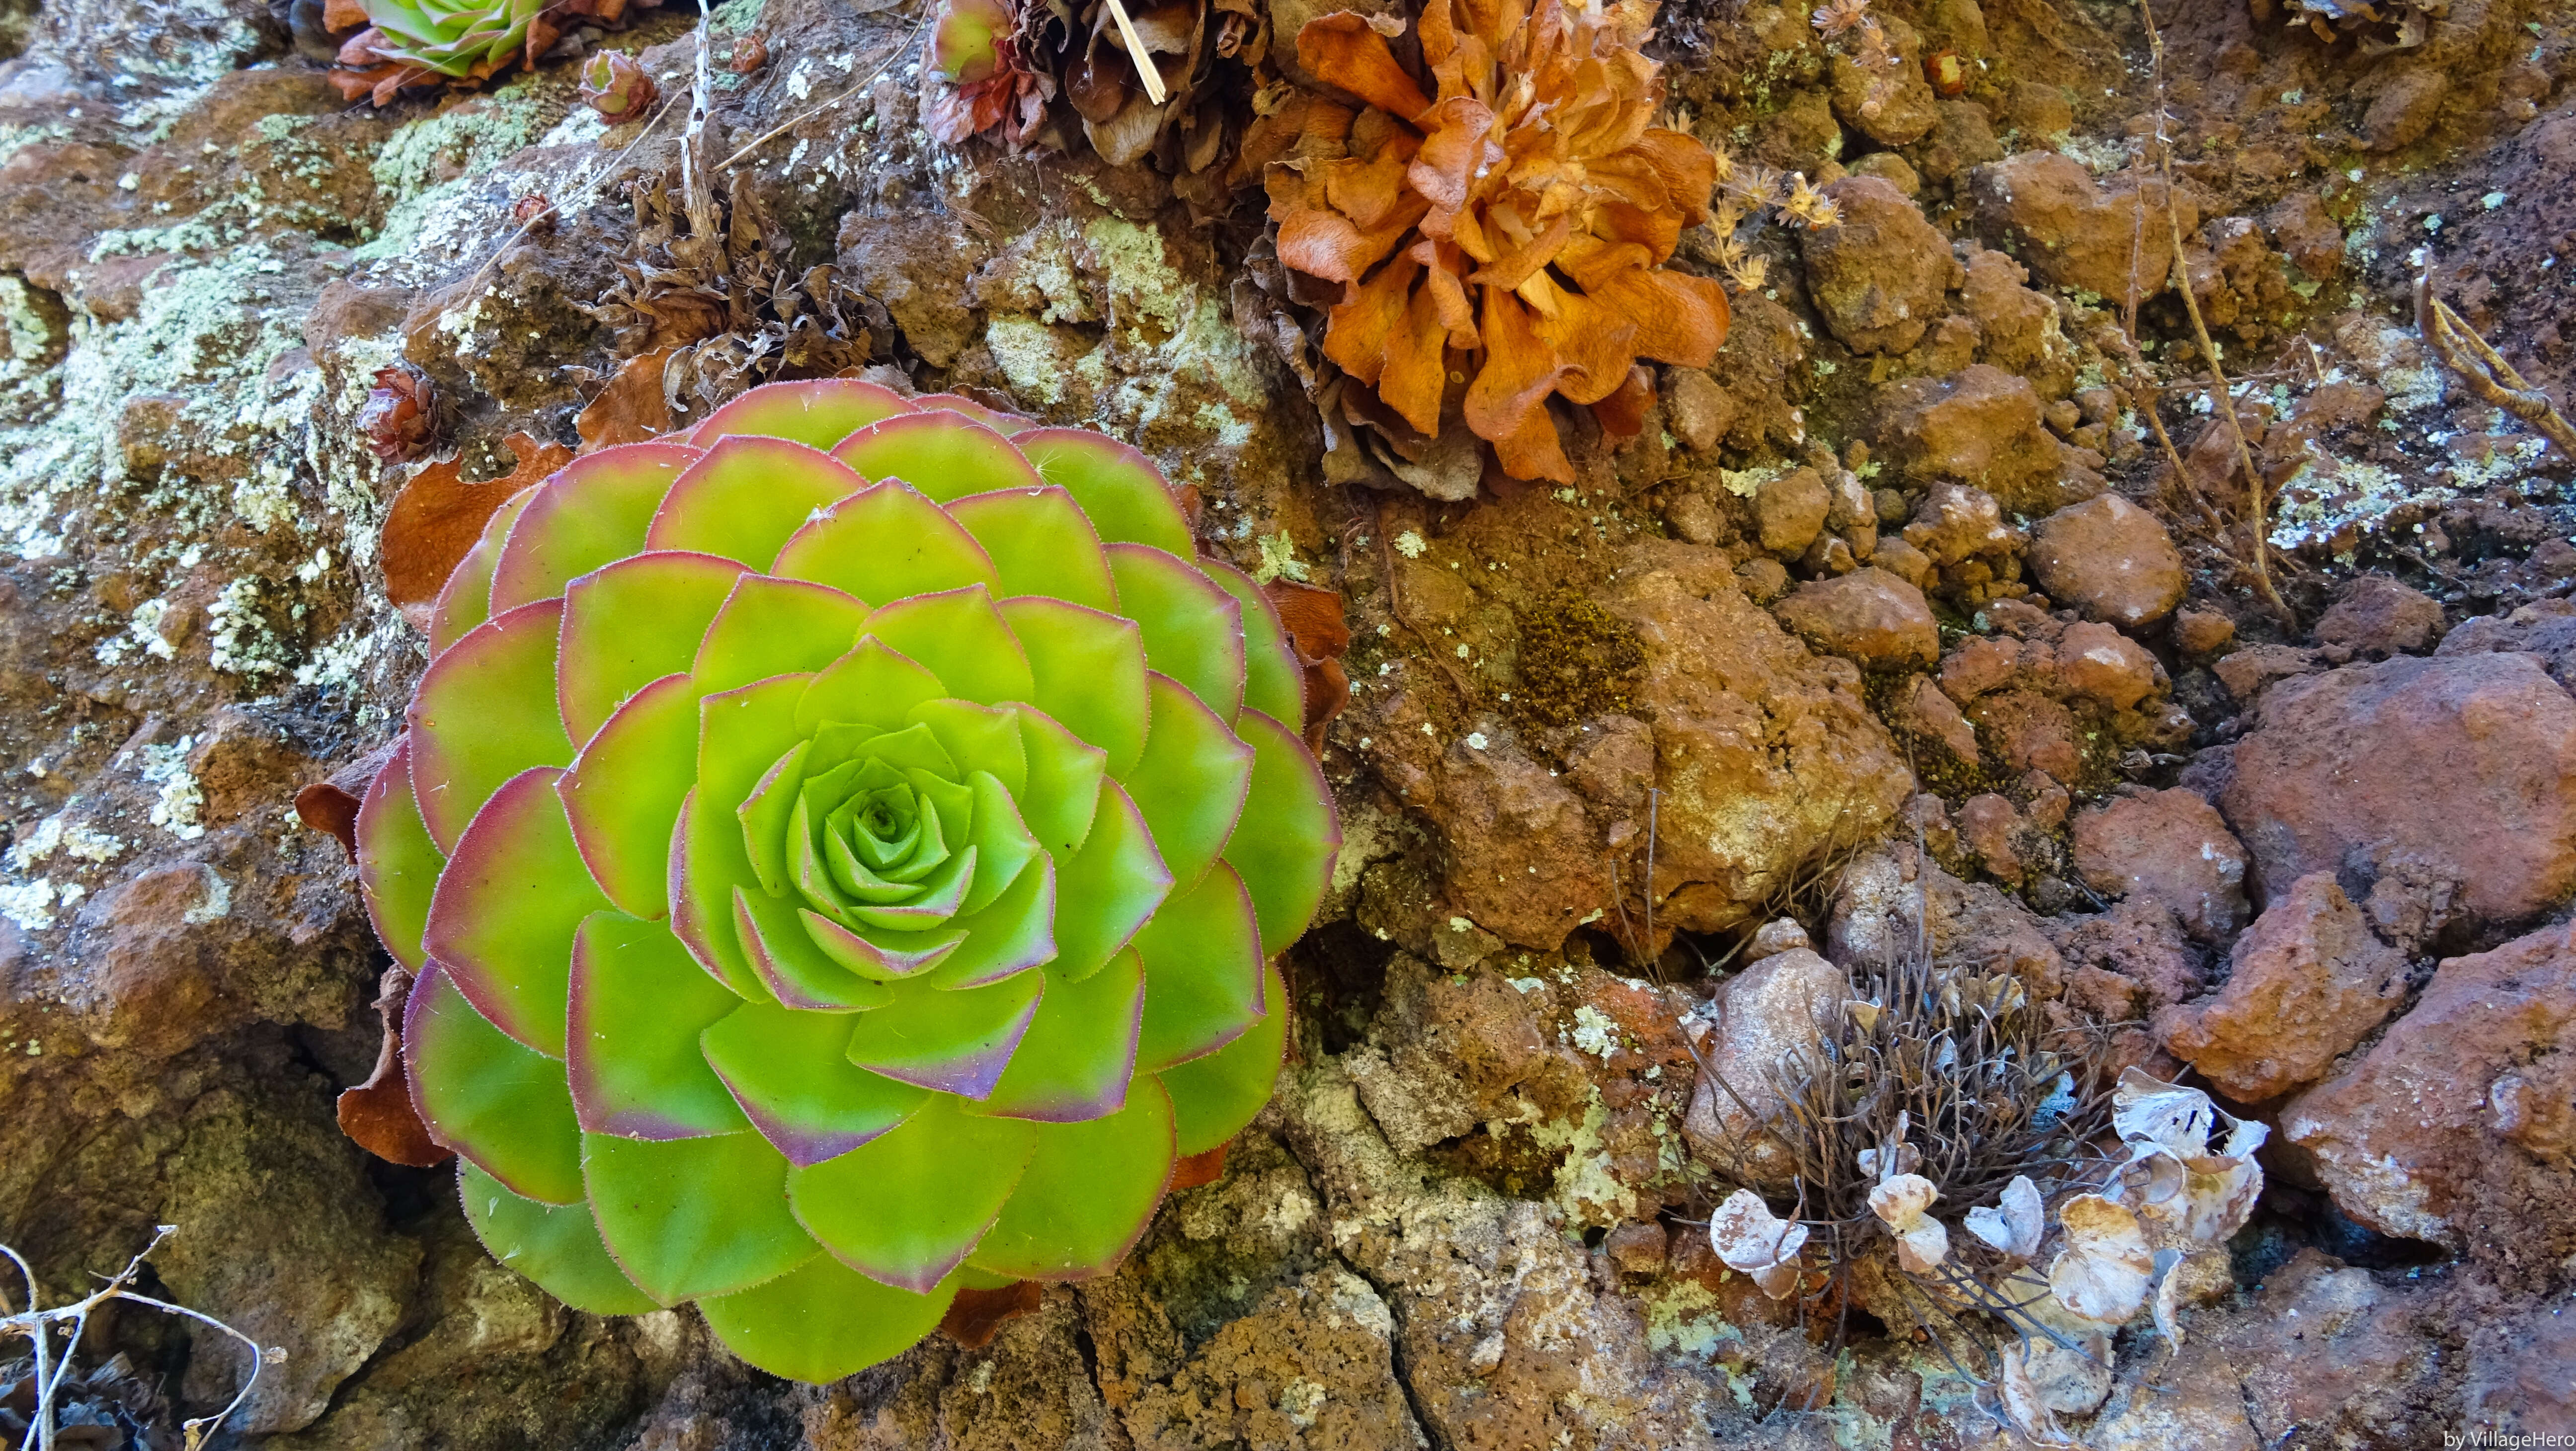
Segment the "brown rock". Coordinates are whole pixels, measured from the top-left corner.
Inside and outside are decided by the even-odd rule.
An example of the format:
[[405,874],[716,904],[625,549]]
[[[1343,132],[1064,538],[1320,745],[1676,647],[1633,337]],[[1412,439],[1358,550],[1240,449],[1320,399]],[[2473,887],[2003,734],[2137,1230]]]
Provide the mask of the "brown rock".
[[2022,667],[2023,642],[2008,636],[1970,637],[1944,659],[1939,681],[1946,694],[1963,706],[2011,681]]
[[2483,1251],[2509,1240],[2511,1253],[2545,1263],[2567,1254],[2576,1238],[2576,1206],[2566,1193],[2565,1178],[2497,1142],[2488,1101],[2493,1084],[2537,1058],[2576,1050],[2576,927],[2561,925],[2528,935],[2495,950],[2442,962],[2418,1002],[2357,1063],[2286,1105],[2279,1120],[2282,1135],[2309,1155],[2317,1173],[2346,1214],[2382,1234]]
[[2186,655],[2205,657],[2224,649],[2234,638],[2235,628],[2232,620],[2218,612],[2186,608],[2176,612],[2172,629],[2174,646]]
[[2552,907],[2576,887],[2576,703],[2525,654],[2397,659],[2282,683],[2264,695],[2259,728],[2236,745],[2233,779],[2220,803],[2250,850],[2267,896],[2310,872],[2328,871],[2453,883],[2460,907],[2490,921],[2512,921]]
[[1602,604],[1636,629],[1648,660],[1634,696],[1641,716],[1652,721],[1661,786],[1659,880],[1711,885],[1700,930],[1715,930],[1749,912],[1825,843],[1889,820],[1913,787],[1903,754],[1862,698],[1858,671],[1846,660],[1815,656],[1714,569],[1706,581],[1679,567],[1683,545],[1637,550]]
[[1878,16],[1893,63],[1889,68],[1866,68],[1839,51],[1832,56],[1829,72],[1833,112],[1841,121],[1884,147],[1906,146],[1932,131],[1937,119],[1934,94],[1922,71],[1922,43],[1912,26],[1892,14]]
[[2428,1320],[2438,1313],[2438,1301],[2423,1289],[2397,1281],[2386,1285],[2368,1270],[2346,1266],[2313,1247],[2305,1247],[2265,1278],[2244,1317],[2226,1328],[2223,1340],[2241,1404],[2266,1448],[2289,1444],[2297,1432],[2317,1434],[2325,1444],[2364,1445],[2412,1423],[2429,1440],[2448,1416],[2428,1409],[2443,1404],[2442,1384],[2457,1373]]
[[2392,151],[2408,146],[2426,134],[2439,117],[2450,88],[2450,79],[2438,65],[2418,64],[2401,68],[2387,80],[2364,114],[2361,129],[2370,151]]
[[2001,160],[2006,153],[1995,137],[1987,112],[1981,105],[1960,98],[1937,101],[1934,129],[1915,151],[1917,165],[1926,179],[1944,185],[1984,164]]
[[1755,496],[1754,507],[1761,545],[1767,552],[1786,557],[1803,553],[1821,532],[1832,503],[1831,494],[1818,471],[1803,467],[1764,483]]
[[1941,311],[1953,268],[1947,261],[1947,241],[1895,185],[1871,176],[1848,176],[1823,188],[1842,210],[1840,226],[1800,230],[1798,236],[1809,292],[1828,330],[1856,354],[1901,353],[1912,348]]
[[1794,949],[1762,959],[1728,981],[1718,1001],[1717,1024],[1700,1043],[1701,1057],[1727,1082],[1724,1090],[1700,1076],[1683,1125],[1686,1138],[1713,1164],[1742,1166],[1739,1172],[1757,1182],[1783,1176],[1790,1165],[1785,1152],[1774,1141],[1753,1131],[1779,1103],[1772,1086],[1776,1067],[1795,1053],[1813,1053],[1820,1038],[1838,1019],[1847,984],[1842,971],[1811,950]]
[[2175,913],[2159,898],[2138,892],[2120,900],[2106,913],[2048,919],[2043,925],[2067,965],[2070,995],[2086,982],[2105,1005],[2125,1001],[2131,1006],[2117,1013],[2095,1009],[2107,1020],[2115,1020],[2187,1000],[2203,990],[2205,983],[2201,950],[2195,947]]
[[1913,379],[1891,386],[1883,427],[1884,447],[1894,462],[1925,482],[1946,479],[1973,484],[1994,495],[2003,506],[2026,515],[2045,513],[2097,488],[2067,473],[2060,444],[2042,425],[2040,400],[2026,379],[1981,362],[1942,379]]
[[2308,278],[2321,281],[2332,278],[2342,269],[2346,251],[2345,233],[2315,192],[2301,190],[2286,195],[2265,214],[2263,220],[2275,243]]
[[1842,577],[1803,584],[1773,608],[1780,622],[1818,648],[1872,665],[1933,664],[1940,658],[1939,629],[1920,590],[1882,569],[1864,567]]
[[1666,420],[1675,438],[1695,454],[1713,450],[1726,433],[1737,409],[1734,400],[1702,369],[1673,368],[1667,371],[1665,391]]
[[2039,380],[2044,375],[2058,375],[2055,387],[2041,386],[2045,393],[2071,385],[2073,364],[2051,299],[2023,285],[2029,276],[2025,268],[2003,253],[1978,247],[1967,257],[1961,302],[1981,333],[1981,361]]
[[2239,705],[2253,705],[2267,688],[2280,681],[2315,673],[2324,667],[2316,650],[2276,645],[2259,645],[2229,653],[2214,664],[2213,672]]
[[1966,712],[1992,746],[2000,765],[2016,773],[2039,769],[2060,780],[2077,780],[2082,774],[2081,735],[2070,710],[2059,702],[2029,690],[2013,689],[1980,697]]
[[1652,1276],[1664,1268],[1668,1259],[1668,1235],[1660,1222],[1631,1222],[1611,1230],[1604,1240],[1603,1249],[1622,1274],[1640,1277]]
[[1914,168],[1897,152],[1872,152],[1851,164],[1851,175],[1872,177],[1886,182],[1911,201],[1920,194],[1921,178]]
[[1976,733],[1954,702],[1930,677],[1918,677],[1905,693],[1903,724],[1913,734],[1940,742],[1955,758],[1973,764],[1980,757]]
[[1872,557],[1872,563],[1920,589],[1934,578],[1935,568],[1930,559],[1914,546],[1897,537],[1880,537]]
[[2136,630],[2170,614],[2182,599],[2186,582],[2182,560],[2163,524],[2121,496],[2106,494],[2052,513],[2033,527],[2029,563],[2039,583],[2056,602],[2077,607],[2089,617]]
[[1597,718],[1586,724],[1577,743],[1566,752],[1566,776],[1588,799],[1613,810],[1624,810],[1643,801],[1646,789],[1653,784],[1655,762],[1652,729],[1631,716],[1616,715]]
[[1166,1383],[1147,1386],[1125,1410],[1125,1425],[1139,1451],[1172,1451],[1218,1445],[1406,1451],[1419,1437],[1394,1365],[1394,1325],[1389,1309],[1365,1280],[1337,1265],[1273,1290],[1245,1314],[1224,1324]]
[[1922,551],[1930,564],[1943,567],[1977,555],[2007,552],[2022,541],[2020,535],[2003,523],[1999,504],[1992,495],[1970,486],[1941,482],[1927,490],[1902,534],[1905,542]]
[[2316,624],[2313,635],[2319,645],[2346,647],[2358,654],[2374,657],[2429,651],[2441,637],[2445,623],[2442,605],[2422,593],[2381,575],[2365,575],[2351,582]]
[[2223,1094],[2242,1102],[2264,1101],[2316,1080],[2394,1010],[2407,990],[2404,955],[2381,942],[2329,873],[2300,878],[2235,944],[2227,978],[2217,994],[2159,1014],[2156,1027],[2169,1049],[2203,1073]]
[[1768,604],[1787,590],[1791,581],[1786,569],[1779,561],[1766,557],[1756,557],[1738,566],[1737,571],[1744,593],[1757,604]]
[[2155,691],[2162,672],[2155,656],[2108,625],[2087,622],[2068,627],[2055,646],[2055,664],[2059,681],[2071,693],[2090,697],[2115,710],[2127,710]]
[[1988,873],[2009,884],[2019,882],[2025,871],[2014,839],[2022,822],[2010,800],[1996,793],[1985,793],[1967,799],[1958,809],[1956,820],[1961,847],[1979,859]]
[[149,870],[111,887],[83,906],[79,915],[78,954],[96,969],[92,979],[103,1001],[103,1023],[92,1035],[112,1046],[125,1046],[150,1056],[166,1056],[197,1042],[219,997],[223,970],[222,929],[207,930],[230,912],[231,887],[211,865],[183,861]]
[[[1971,179],[1980,224],[1999,245],[2007,242],[2046,284],[2091,292],[2115,302],[2125,298],[2133,280],[2141,297],[2155,297],[2168,287],[2172,250],[2163,181],[2145,180],[2142,230],[2139,184],[2125,171],[2100,188],[2081,162],[2053,151],[2027,151],[1976,169]],[[2198,231],[2199,209],[2186,192],[2178,201],[2185,235]]]
[[2500,652],[2528,653],[2539,659],[2547,673],[2563,687],[2576,688],[2576,601],[2547,598],[2519,608],[2507,617],[2483,616],[2467,620],[2444,636],[2435,653],[2438,657]]
[[2249,911],[2242,885],[2248,859],[2219,813],[2201,796],[2181,788],[2116,798],[2073,819],[2073,865],[2088,883],[2105,894],[2146,896],[2164,903],[2195,937],[2221,941],[2241,927]]
[[1480,749],[1462,740],[1443,756],[1438,799],[1429,810],[1449,846],[1446,879],[1448,894],[1459,912],[1509,941],[1525,946],[1552,948],[1597,904],[1608,899],[1610,885],[1591,823],[1576,792],[1509,741],[1497,739]]

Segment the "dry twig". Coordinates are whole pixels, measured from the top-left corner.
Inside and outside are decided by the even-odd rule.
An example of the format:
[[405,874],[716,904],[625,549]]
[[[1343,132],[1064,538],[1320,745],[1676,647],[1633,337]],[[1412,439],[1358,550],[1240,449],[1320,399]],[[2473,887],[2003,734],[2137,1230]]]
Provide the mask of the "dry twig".
[[[265,1357],[262,1348],[246,1335],[204,1313],[138,1293],[130,1287],[148,1257],[176,1228],[163,1224],[151,1242],[102,1287],[79,1301],[47,1310],[41,1306],[42,1294],[29,1263],[13,1248],[0,1243],[0,1254],[15,1264],[28,1289],[28,1309],[12,1313],[6,1293],[0,1293],[0,1338],[22,1334],[33,1343],[35,1403],[20,1451],[53,1451],[56,1440],[52,1406],[70,1371],[73,1350],[77,1347],[95,1310],[111,1301],[125,1300],[191,1319],[226,1333],[249,1349],[252,1369],[232,1401],[216,1414],[183,1422],[186,1451],[194,1451],[245,1402],[262,1371]],[[54,1357],[52,1337],[60,1326],[63,1344],[59,1360]]]
[[2431,295],[2432,257],[2429,245],[2417,253],[2421,266],[2413,294],[2418,330],[2433,353],[2481,399],[2519,417],[2539,430],[2563,457],[2576,458],[2576,430],[2543,391],[2533,386],[2447,304]]
[[2268,604],[2285,616],[2291,613],[2272,582],[2267,561],[2267,513],[2263,496],[2263,479],[2250,451],[2230,386],[2192,290],[2173,174],[2164,74],[2164,45],[2147,0],[2139,0],[2139,8],[2149,45],[2156,104],[2152,141],[2164,196],[2172,249],[2171,277],[2191,323],[2195,339],[2213,379],[2217,409],[2229,430],[2248,489],[2251,564],[2256,590]]

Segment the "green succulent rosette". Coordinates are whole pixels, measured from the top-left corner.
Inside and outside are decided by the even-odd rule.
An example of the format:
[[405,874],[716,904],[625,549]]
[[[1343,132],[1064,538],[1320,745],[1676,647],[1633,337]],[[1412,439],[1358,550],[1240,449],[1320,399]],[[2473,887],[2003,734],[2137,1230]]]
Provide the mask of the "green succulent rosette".
[[482,78],[511,63],[526,45],[531,27],[548,7],[542,0],[470,0],[462,5],[451,0],[361,0],[369,22],[382,36],[371,45],[374,58],[408,64],[452,78]]
[[430,1135],[459,1152],[463,1208],[493,1254],[575,1308],[629,1314],[690,1301],[743,1359],[790,1378],[826,1381],[898,1353],[936,1326],[957,1290],[1106,1273],[1148,1225],[1179,1160],[1223,1145],[1261,1109],[1279,1072],[1288,1007],[1274,958],[1307,924],[1327,884],[1340,828],[1303,731],[1302,671],[1263,592],[1225,563],[1200,558],[1171,489],[1140,453],[1099,435],[840,380],[755,388],[686,436],[592,453],[502,507],[439,598],[405,737],[363,799],[358,869],[370,915],[394,957],[417,974],[401,1034],[409,1089]]

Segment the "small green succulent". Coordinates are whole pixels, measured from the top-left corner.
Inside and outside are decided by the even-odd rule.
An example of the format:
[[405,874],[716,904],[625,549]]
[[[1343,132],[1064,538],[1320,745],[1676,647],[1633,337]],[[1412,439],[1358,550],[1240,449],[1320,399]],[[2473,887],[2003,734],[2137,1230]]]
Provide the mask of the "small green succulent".
[[483,78],[510,64],[527,45],[530,29],[550,7],[541,0],[469,0],[461,4],[448,0],[361,0],[369,22],[380,35],[369,46],[374,60],[406,64],[457,79]]
[[401,1033],[411,1097],[434,1138],[459,1151],[463,1208],[493,1254],[575,1308],[630,1314],[691,1301],[744,1360],[798,1380],[829,1380],[903,1351],[937,1324],[958,1290],[1103,1274],[1144,1231],[1180,1159],[1222,1146],[1263,1106],[1281,1063],[1288,1006],[1274,957],[1303,929],[1325,889],[1340,833],[1327,786],[1302,739],[1302,671],[1273,609],[1246,575],[1196,554],[1182,508],[1141,454],[1099,435],[836,379],[756,388],[678,439],[589,454],[504,505],[445,587],[403,741],[367,791],[358,822],[359,879],[379,935],[416,978]]

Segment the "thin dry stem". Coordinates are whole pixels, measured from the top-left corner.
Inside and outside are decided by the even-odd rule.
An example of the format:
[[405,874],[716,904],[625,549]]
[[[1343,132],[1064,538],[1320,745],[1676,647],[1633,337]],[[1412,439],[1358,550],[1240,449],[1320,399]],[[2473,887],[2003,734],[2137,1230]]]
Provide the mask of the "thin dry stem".
[[2538,429],[2563,457],[2576,458],[2576,430],[2542,390],[2535,387],[2445,303],[2431,295],[2433,256],[2429,245],[2418,252],[2421,264],[2414,291],[2416,318],[2419,332],[2439,360],[2467,384],[2479,398],[2511,413]]
[[[148,1257],[176,1228],[160,1225],[153,1240],[100,1289],[77,1301],[48,1310],[42,1307],[42,1292],[29,1264],[14,1248],[0,1243],[0,1252],[15,1265],[27,1286],[28,1310],[9,1314],[7,1298],[0,1294],[0,1336],[25,1335],[34,1345],[35,1404],[20,1451],[53,1451],[56,1442],[52,1408],[72,1365],[72,1352],[83,1337],[93,1312],[110,1301],[124,1300],[194,1320],[231,1336],[249,1350],[252,1368],[234,1398],[215,1415],[190,1419],[182,1424],[187,1451],[196,1451],[247,1399],[263,1369],[265,1355],[258,1343],[234,1328],[201,1312],[138,1293],[129,1288]],[[51,1337],[57,1324],[62,1325],[63,1348],[59,1360],[52,1355]]]
[[930,7],[916,26],[868,75],[852,86],[827,100],[801,112],[742,146],[715,166],[717,170],[729,169],[763,145],[786,134],[797,125],[848,100],[875,83],[893,63],[909,51],[937,13],[937,7]]
[[2251,563],[2256,589],[2266,602],[2286,617],[2291,613],[2272,582],[2268,565],[2268,520],[2260,471],[2255,464],[2217,349],[2205,325],[2191,285],[2172,167],[2164,76],[2164,46],[2148,0],[2138,2],[2149,45],[2156,104],[2153,144],[2164,195],[2172,249],[2171,278],[2188,316],[2198,346],[2212,376],[2218,410],[2229,429],[2239,465],[2245,475],[2248,492]]

